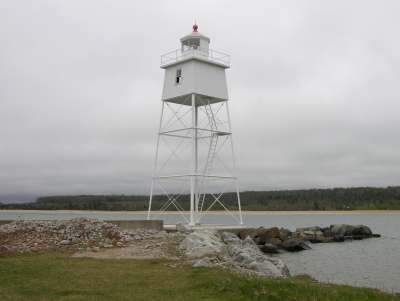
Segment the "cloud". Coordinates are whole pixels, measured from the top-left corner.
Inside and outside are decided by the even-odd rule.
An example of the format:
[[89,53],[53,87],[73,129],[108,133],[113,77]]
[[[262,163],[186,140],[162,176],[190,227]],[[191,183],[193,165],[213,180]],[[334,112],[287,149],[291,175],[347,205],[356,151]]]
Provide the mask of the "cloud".
[[0,10],[0,194],[148,193],[159,114],[163,74],[159,67],[159,54],[179,47],[179,38],[188,33],[194,18],[198,21],[200,31],[211,37],[211,47],[232,53],[232,68],[228,70],[228,84],[231,100],[231,110],[241,189],[273,189],[371,185],[375,186],[398,185],[400,177],[399,135],[400,123],[399,115],[400,41],[397,37],[399,26],[395,14],[400,8],[397,1],[376,2],[372,1],[321,2],[315,1],[255,1],[251,3],[227,1],[83,1],[5,1]]

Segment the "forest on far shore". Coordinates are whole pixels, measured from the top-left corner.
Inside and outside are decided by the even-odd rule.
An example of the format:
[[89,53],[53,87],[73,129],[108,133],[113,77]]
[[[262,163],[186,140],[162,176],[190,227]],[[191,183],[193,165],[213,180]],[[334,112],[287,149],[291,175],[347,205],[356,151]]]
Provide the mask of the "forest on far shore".
[[[240,193],[242,208],[244,210],[337,210],[400,210],[400,186],[394,187],[378,188],[368,187],[346,188],[296,190],[264,191],[245,191]],[[24,209],[47,210],[130,210],[134,211],[143,210],[147,210],[149,197],[145,195],[78,195],[74,196],[50,196],[40,197],[34,202],[30,203],[4,204],[0,203],[0,209]],[[236,193],[230,192],[225,194],[220,198],[228,208],[235,210],[237,206]],[[166,196],[156,195],[153,199],[153,209],[157,210],[168,200]],[[181,195],[175,201],[185,210],[189,209],[188,195]],[[211,195],[207,195],[204,204],[203,208],[207,208],[215,200]],[[220,210],[223,208],[217,204],[211,210]],[[176,209],[172,203],[167,209],[172,211]]]

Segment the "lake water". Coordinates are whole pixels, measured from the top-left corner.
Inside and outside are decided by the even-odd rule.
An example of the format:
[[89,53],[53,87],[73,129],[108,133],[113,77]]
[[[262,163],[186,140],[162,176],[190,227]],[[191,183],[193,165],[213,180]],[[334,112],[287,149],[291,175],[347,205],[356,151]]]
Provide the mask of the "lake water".
[[[270,227],[274,226],[288,228],[294,231],[296,227],[317,226],[327,226],[331,224],[366,224],[376,233],[382,234],[382,238],[376,238],[359,241],[349,241],[342,243],[312,244],[312,250],[295,253],[285,253],[278,255],[288,266],[292,275],[307,274],[320,281],[358,286],[365,286],[393,292],[400,292],[400,213],[386,213],[356,214],[312,214],[308,213],[288,214],[281,213],[277,214],[268,212],[254,214],[250,213],[244,215],[245,225],[255,227],[261,226]],[[0,220],[17,219],[67,219],[79,217],[97,218],[104,220],[126,220],[143,219],[145,215],[132,212],[101,212],[81,211],[77,212],[61,211],[0,211]],[[232,224],[231,217],[223,215],[210,215],[203,221],[207,223]],[[175,223],[181,221],[180,215],[166,215],[162,217],[166,223]]]

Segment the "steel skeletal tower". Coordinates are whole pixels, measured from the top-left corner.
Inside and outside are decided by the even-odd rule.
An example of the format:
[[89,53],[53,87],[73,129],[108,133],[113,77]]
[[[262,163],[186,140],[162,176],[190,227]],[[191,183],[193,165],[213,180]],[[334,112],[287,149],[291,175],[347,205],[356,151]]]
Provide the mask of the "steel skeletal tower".
[[[243,224],[237,178],[235,174],[235,161],[228,102],[228,95],[225,71],[230,65],[230,58],[227,54],[213,50],[209,48],[210,39],[198,32],[198,26],[195,24],[191,33],[180,39],[181,45],[180,49],[169,52],[161,56],[161,68],[165,70],[165,74],[162,98],[162,107],[159,127],[147,218],[150,219],[153,210],[160,212],[173,209],[178,211],[189,225],[200,224],[204,216],[213,208],[223,209],[240,224]],[[190,217],[184,215],[184,209],[190,209]],[[152,208],[156,204],[163,204],[158,208]],[[231,212],[231,208],[237,209],[237,213]],[[228,191],[235,193],[223,194]]]

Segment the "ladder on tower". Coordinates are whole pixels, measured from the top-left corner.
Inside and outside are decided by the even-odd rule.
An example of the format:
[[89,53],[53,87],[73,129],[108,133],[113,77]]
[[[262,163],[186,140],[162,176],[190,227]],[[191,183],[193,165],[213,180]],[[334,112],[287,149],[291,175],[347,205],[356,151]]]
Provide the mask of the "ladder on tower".
[[209,121],[210,131],[211,129],[210,141],[209,148],[205,164],[203,172],[203,175],[207,175],[207,173],[211,170],[214,159],[216,154],[218,141],[218,136],[216,120],[210,104],[208,103],[205,107],[205,111]]
[[212,167],[215,157],[217,151],[218,139],[218,134],[216,133],[212,133],[210,138],[210,142],[209,146],[208,153],[205,164],[203,172],[203,175],[206,175],[211,171]]
[[[217,125],[214,114],[211,107],[210,103],[208,103],[208,104],[204,106],[205,112],[207,116],[209,122],[209,126],[211,131],[209,146],[208,152],[207,155],[204,166],[203,173],[202,186],[204,186],[204,176],[205,176],[211,171],[215,157],[217,152],[218,140],[219,135],[217,131]],[[205,200],[205,195],[204,193],[201,197],[199,206],[200,212],[204,209],[203,208]]]

